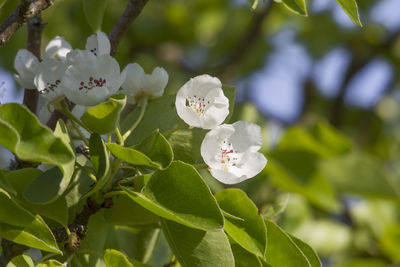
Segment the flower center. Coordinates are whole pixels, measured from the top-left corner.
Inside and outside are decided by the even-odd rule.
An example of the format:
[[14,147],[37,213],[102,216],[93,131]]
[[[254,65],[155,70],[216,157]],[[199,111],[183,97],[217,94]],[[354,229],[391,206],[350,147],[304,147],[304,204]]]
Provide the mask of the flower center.
[[195,95],[191,96],[188,96],[186,99],[186,107],[190,108],[195,111],[198,115],[200,118],[204,113],[206,108],[210,103],[210,101],[205,101],[205,98],[202,98]]
[[96,57],[97,55],[97,49],[95,48],[91,49],[90,52],[94,54]]
[[46,94],[52,91],[56,91],[55,90],[61,82],[61,81],[57,79],[54,83],[52,83],[46,82],[46,87],[43,89],[39,91],[39,93],[44,94]]
[[237,151],[234,150],[232,144],[227,142],[225,139],[221,144],[220,150],[220,154],[218,155],[220,163],[222,164],[221,169],[225,171],[227,171],[229,167],[236,166],[236,165],[239,161]]
[[91,76],[88,81],[82,81],[81,80],[79,89],[80,91],[84,89],[89,90],[90,90],[96,87],[103,87],[106,82],[106,79],[102,78],[95,79]]

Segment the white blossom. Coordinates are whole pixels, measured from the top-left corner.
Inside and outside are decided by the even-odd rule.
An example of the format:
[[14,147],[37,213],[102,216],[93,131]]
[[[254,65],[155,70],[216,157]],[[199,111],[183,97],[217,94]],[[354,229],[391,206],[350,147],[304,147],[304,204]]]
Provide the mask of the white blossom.
[[225,96],[222,89],[222,85],[219,79],[208,75],[201,75],[191,79],[180,88],[177,94],[175,103],[178,115],[182,119],[189,125],[195,127],[200,127],[204,129],[210,129],[214,128],[223,122],[229,113],[229,100]]
[[129,101],[134,103],[136,97],[143,95],[150,97],[158,97],[163,95],[166,86],[168,82],[168,74],[164,69],[160,67],[156,67],[151,74],[146,74],[143,69],[138,63],[132,63],[127,65],[123,71],[126,78],[122,85],[123,91],[128,97]]
[[110,47],[110,42],[107,35],[103,32],[98,32],[88,37],[85,49],[91,52],[96,56],[99,56],[106,55],[110,54],[110,50],[111,46]]
[[64,62],[50,58],[46,58],[41,62],[40,62],[38,67],[37,72],[34,78],[34,83],[36,87],[39,91],[41,95],[45,97],[47,100],[51,101],[65,94],[60,87],[62,78],[68,66],[67,62]]
[[99,56],[95,56],[92,52],[85,50],[74,50],[68,54],[67,59],[71,65],[69,65],[61,82],[63,89],[67,98],[76,104],[87,106],[92,106],[98,104],[117,92],[124,80],[124,76],[120,72],[120,66],[114,58],[107,54]]
[[[25,49],[20,49],[17,54],[14,63],[14,68],[19,72],[15,76],[18,83],[25,88],[32,89],[37,88],[34,80],[36,75],[40,72],[43,67],[42,64],[35,55],[34,55],[29,51]],[[64,38],[58,36],[53,38],[46,47],[44,57],[43,55],[44,60],[49,59],[55,60],[52,62],[66,62],[66,55],[71,51],[71,47],[69,43],[64,40]],[[46,61],[45,65],[51,64],[51,61]],[[47,67],[47,69],[52,67]]]
[[209,166],[210,171],[213,177],[225,184],[234,184],[253,177],[263,170],[267,162],[265,156],[257,151],[262,147],[262,141],[261,130],[259,126],[249,122],[239,121],[232,124],[225,124],[218,126],[207,133],[201,145],[201,154],[205,163]]

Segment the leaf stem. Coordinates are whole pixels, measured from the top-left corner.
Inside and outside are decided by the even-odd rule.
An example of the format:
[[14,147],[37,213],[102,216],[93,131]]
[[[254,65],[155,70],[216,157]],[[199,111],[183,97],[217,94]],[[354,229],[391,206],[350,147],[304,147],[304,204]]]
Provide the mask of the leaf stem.
[[117,143],[122,146],[124,145],[124,139],[121,134],[120,128],[118,125],[116,129],[115,128],[115,132],[117,139]]
[[61,104],[61,109],[60,111],[66,115],[70,120],[75,122],[80,126],[90,133],[91,135],[92,133],[92,131],[78,119],[70,112],[65,101],[62,101]]
[[143,118],[145,112],[148,104],[148,99],[145,97],[141,99],[139,103],[140,107],[140,111],[139,116],[135,123],[125,132],[123,136],[122,135],[123,140],[126,140],[129,136],[135,129],[139,124]]
[[194,168],[195,167],[197,169],[207,169],[208,167],[208,165],[206,164],[192,164]]

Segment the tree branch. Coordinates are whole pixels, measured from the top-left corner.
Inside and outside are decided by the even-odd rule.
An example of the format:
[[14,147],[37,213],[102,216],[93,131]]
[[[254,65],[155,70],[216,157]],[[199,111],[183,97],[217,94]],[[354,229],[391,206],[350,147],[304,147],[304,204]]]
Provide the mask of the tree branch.
[[[41,52],[40,54],[42,32],[44,28],[45,24],[42,20],[39,12],[35,17],[28,20],[28,24],[27,31],[28,31],[27,38],[27,49],[35,55],[39,60],[41,57]],[[39,94],[38,90],[29,88],[25,88],[23,103],[32,112],[36,115],[37,109],[37,105]]]
[[29,19],[33,18],[42,11],[46,9],[53,4],[53,0],[32,0],[34,1],[26,0],[21,0],[20,5],[16,9],[0,26],[0,47],[9,40],[14,33]]
[[111,46],[111,55],[115,55],[117,51],[117,47],[125,33],[126,33],[131,24],[137,17],[141,12],[144,7],[149,0],[130,0],[124,12],[117,22],[109,35]]

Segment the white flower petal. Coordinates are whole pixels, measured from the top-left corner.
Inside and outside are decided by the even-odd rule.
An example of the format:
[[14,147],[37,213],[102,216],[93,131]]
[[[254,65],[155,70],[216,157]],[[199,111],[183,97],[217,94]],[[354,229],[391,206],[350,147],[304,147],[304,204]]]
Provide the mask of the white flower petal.
[[50,101],[64,94],[61,84],[61,81],[68,66],[67,64],[61,61],[55,59],[49,58],[45,58],[39,65],[38,71],[34,79],[34,84],[35,82],[36,87],[43,96]]
[[111,95],[117,92],[123,80],[123,75],[120,74],[120,69],[117,61],[108,54],[97,57],[89,51],[75,50],[68,54],[67,60],[72,64],[66,70],[62,83],[65,88],[65,94],[69,100],[79,105],[90,106],[96,105],[105,100]]
[[71,45],[63,38],[58,36],[56,36],[56,37],[52,39],[46,47],[45,52],[44,58],[50,58],[59,60],[64,61],[66,60],[67,55],[72,49]]
[[[177,94],[175,103],[178,115],[182,119],[191,126],[196,127],[200,127],[206,129],[212,129],[223,122],[229,113],[229,100],[224,96],[221,83],[218,78],[212,77],[208,75],[202,75],[191,79],[180,88]],[[198,118],[194,119],[193,111]]]
[[133,96],[141,90],[145,86],[143,77],[145,76],[145,73],[143,69],[139,64],[135,63],[130,63],[124,68],[123,72],[126,76],[126,78],[123,84],[122,83],[122,87],[125,93],[130,96]]
[[207,133],[201,145],[201,154],[204,161],[210,168],[211,174],[220,181],[226,184],[234,184],[255,176],[265,167],[267,160],[263,154],[257,152],[257,147],[260,148],[262,143],[261,132],[258,126],[249,122],[240,121],[232,125],[224,124],[217,127]]
[[35,55],[34,55],[29,51],[25,49],[20,49],[22,50],[19,50],[15,58],[14,63],[14,67],[17,71],[18,73],[15,77],[17,81],[21,86],[25,88],[32,89],[36,88],[34,82],[35,73],[36,73],[39,62]]
[[87,50],[93,53],[94,55],[99,56],[106,55],[110,54],[110,49],[111,47],[110,42],[107,35],[103,32],[98,32],[88,37],[86,44],[86,50]]

